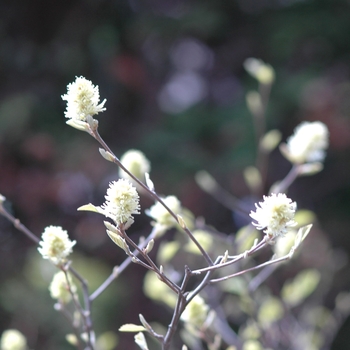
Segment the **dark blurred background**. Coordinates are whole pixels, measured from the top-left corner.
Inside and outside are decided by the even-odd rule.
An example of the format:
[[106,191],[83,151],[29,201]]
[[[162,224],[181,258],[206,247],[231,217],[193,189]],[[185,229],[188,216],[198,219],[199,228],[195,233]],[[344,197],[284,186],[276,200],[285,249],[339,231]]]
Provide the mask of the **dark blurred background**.
[[[289,191],[300,207],[315,211],[324,234],[332,247],[350,253],[350,0],[168,0],[124,0],[116,1],[94,0],[1,0],[0,5],[0,191],[8,200],[7,207],[38,236],[47,225],[61,225],[78,242],[75,263],[91,275],[92,289],[125,257],[107,238],[100,216],[87,213],[77,213],[76,208],[89,202],[101,205],[109,181],[117,177],[117,169],[99,155],[97,143],[89,136],[66,125],[64,115],[65,105],[60,96],[66,92],[66,85],[81,75],[99,86],[101,99],[107,98],[107,111],[99,116],[101,135],[118,156],[131,148],[141,149],[152,162],[151,176],[159,194],[175,195],[196,215],[203,215],[209,224],[226,233],[233,233],[237,228],[231,213],[200,190],[193,179],[196,171],[204,169],[212,173],[226,189],[241,199],[249,193],[241,175],[243,168],[254,163],[255,147],[253,123],[245,103],[245,94],[258,85],[243,69],[243,61],[249,57],[261,58],[275,68],[276,76],[267,113],[268,129],[277,128],[283,133],[284,141],[301,120],[322,120],[330,129],[330,145],[323,172],[315,176],[299,179]],[[70,349],[62,337],[70,330],[54,310],[46,288],[53,273],[40,260],[33,244],[0,217],[0,329],[17,328],[27,335],[33,349]],[[157,310],[142,295],[141,284],[143,273],[139,267],[131,267],[119,283],[114,284],[94,307],[97,331],[116,330],[125,322],[137,322],[139,312],[158,315],[168,323],[170,315],[161,308]],[[290,165],[277,150],[272,154],[266,189],[288,172]],[[150,228],[147,217],[141,216],[131,228],[132,235],[147,234]],[[336,290],[350,290],[349,269],[343,268],[335,283]],[[340,332],[337,349],[350,349]],[[153,204],[148,198],[142,198],[143,209]],[[121,341],[118,348],[133,348]]]

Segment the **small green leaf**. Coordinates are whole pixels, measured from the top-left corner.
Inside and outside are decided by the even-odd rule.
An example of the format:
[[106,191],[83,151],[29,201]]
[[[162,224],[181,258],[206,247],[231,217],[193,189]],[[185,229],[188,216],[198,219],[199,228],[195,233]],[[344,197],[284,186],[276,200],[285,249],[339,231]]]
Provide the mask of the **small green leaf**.
[[148,350],[148,346],[144,335],[143,333],[137,333],[134,338],[135,339],[135,343],[143,350]]
[[178,222],[183,229],[186,229],[187,227],[185,222],[181,215],[178,214],[177,216]]
[[275,149],[280,142],[282,138],[282,135],[280,131],[275,129],[273,130],[271,130],[264,135],[260,143],[260,145],[265,151],[270,152]]
[[94,204],[89,203],[89,204],[84,205],[78,208],[77,210],[80,211],[89,211],[99,213],[101,213],[101,209],[93,205]]
[[235,243],[237,244],[237,251],[239,252],[243,252],[250,249],[253,245],[255,240],[260,237],[260,232],[255,229],[252,230],[249,226],[245,226],[243,227],[237,231]]
[[108,332],[102,333],[97,339],[96,343],[96,347],[99,349],[107,350],[111,350],[115,349],[118,343],[118,338],[116,334],[114,332],[110,331]]
[[282,317],[284,312],[282,303],[281,302],[278,298],[271,296],[270,296],[263,302],[259,309],[258,316],[259,323],[263,326],[263,328],[269,327],[272,323],[278,320]]
[[104,221],[104,224],[108,230],[113,232],[117,234],[120,234],[119,229],[114,225],[107,221]]
[[306,298],[315,291],[319,283],[320,279],[320,273],[315,269],[307,269],[302,271],[291,281],[287,281],[283,286],[281,293],[283,300],[288,304],[293,307],[299,304]]
[[172,241],[168,242],[162,242],[158,251],[158,261],[163,264],[169,261],[173,258],[180,248],[180,243],[176,241]]
[[301,209],[303,210],[299,210],[296,212],[294,220],[298,223],[299,226],[304,226],[314,222],[316,219],[315,213],[309,210]]
[[245,182],[249,188],[251,190],[255,190],[259,188],[261,186],[262,182],[261,174],[259,170],[255,167],[253,166],[249,166],[244,169],[243,174]]
[[149,324],[145,319],[143,315],[141,314],[139,314],[139,317],[140,321],[145,328],[145,329],[151,333],[153,332],[151,331],[153,331],[151,326]]
[[243,343],[242,350],[263,350],[263,348],[260,342],[256,340],[248,340]]
[[105,158],[107,161],[114,162],[115,158],[115,156],[108,151],[104,150],[103,148],[99,148],[99,151],[103,158]]
[[226,280],[222,282],[221,287],[222,285],[222,290],[226,292],[239,295],[243,295],[247,293],[247,284],[246,280],[242,277],[241,276],[237,276],[237,277]]
[[130,322],[130,324],[126,324],[122,325],[119,329],[120,332],[141,332],[146,331],[146,328],[140,325],[131,324]]
[[305,239],[309,233],[313,225],[311,224],[308,225],[303,227],[302,227],[299,229],[295,239],[295,241],[293,249],[296,250],[299,246]]
[[72,119],[68,119],[70,120],[66,121],[66,124],[81,131],[89,132],[89,124],[85,122]]
[[154,246],[154,239],[151,239],[148,243],[145,249],[145,253],[148,254],[150,253]]
[[[203,249],[207,251],[211,249],[212,248],[214,243],[213,240],[213,235],[206,231],[202,230],[196,230],[192,232],[192,233],[195,238],[203,248]],[[201,254],[196,244],[191,240],[190,239],[186,245],[185,245],[184,249],[188,252],[199,255]]]

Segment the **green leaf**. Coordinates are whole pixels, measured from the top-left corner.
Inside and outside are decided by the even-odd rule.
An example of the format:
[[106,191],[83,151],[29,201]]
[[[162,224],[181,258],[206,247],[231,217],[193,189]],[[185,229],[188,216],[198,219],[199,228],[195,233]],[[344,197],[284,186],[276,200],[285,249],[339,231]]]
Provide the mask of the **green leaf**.
[[107,160],[107,161],[114,162],[115,158],[111,152],[110,154],[110,152],[103,149],[104,148],[99,148],[99,151],[103,158]]
[[148,350],[148,346],[144,335],[143,333],[137,333],[134,338],[135,339],[135,343],[143,350]]
[[248,340],[243,343],[242,350],[263,350],[263,348],[260,342],[256,340]]
[[137,325],[129,323],[130,324],[125,324],[120,327],[119,330],[121,332],[141,332],[146,331],[146,328],[140,325]]
[[281,293],[283,300],[292,307],[297,305],[304,301],[304,299],[314,292],[319,283],[320,279],[320,273],[315,269],[306,269],[298,274],[293,280],[286,282],[283,286]]
[[97,338],[96,345],[98,349],[108,350],[112,350],[115,349],[118,343],[118,338],[116,334],[114,332],[110,331],[111,332],[107,332],[103,333]]
[[245,251],[250,249],[253,245],[255,240],[260,237],[260,234],[258,230],[254,229],[253,230],[248,226],[243,226],[236,234],[236,238],[235,242],[237,245],[237,251],[240,252],[245,252]]
[[265,328],[272,324],[274,322],[278,320],[282,317],[284,312],[282,303],[281,302],[278,298],[271,296],[270,296],[263,302],[259,309],[258,316],[259,323]]
[[311,224],[308,225],[303,227],[301,227],[298,231],[298,232],[296,236],[294,245],[292,249],[293,249],[294,252],[305,239],[309,233],[313,225]]
[[301,209],[303,210],[299,210],[296,212],[294,220],[300,225],[298,226],[304,226],[308,224],[313,223],[316,219],[315,213],[309,210]]
[[99,213],[101,213],[101,209],[100,208],[93,205],[94,204],[89,203],[89,204],[84,205],[78,208],[77,210],[80,211],[89,211]]
[[161,244],[157,254],[158,254],[157,258],[160,263],[163,264],[169,261],[173,258],[180,248],[180,243],[176,241],[171,241],[166,243],[162,242]]

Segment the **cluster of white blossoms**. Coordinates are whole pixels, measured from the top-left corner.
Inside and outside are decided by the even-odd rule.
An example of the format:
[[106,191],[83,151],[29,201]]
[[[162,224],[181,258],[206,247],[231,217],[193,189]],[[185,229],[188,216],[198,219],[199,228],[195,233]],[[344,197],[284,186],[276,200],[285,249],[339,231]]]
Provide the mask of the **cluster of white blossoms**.
[[294,133],[287,141],[287,144],[282,145],[281,150],[286,158],[293,163],[300,164],[318,162],[323,162],[325,155],[325,151],[328,147],[329,141],[329,132],[327,126],[323,123],[319,121],[314,122],[303,122],[295,128]]
[[13,329],[8,329],[3,332],[1,338],[0,345],[0,349],[3,350],[26,350],[27,348],[27,342],[25,337],[22,333],[17,330]]
[[101,207],[102,212],[105,216],[110,218],[118,225],[127,223],[128,222],[133,222],[132,214],[140,214],[139,196],[137,191],[135,187],[131,184],[129,180],[125,179],[119,179],[118,181],[114,181],[110,183],[105,197],[106,201]]
[[98,86],[94,86],[92,82],[81,76],[82,77],[76,77],[75,81],[67,86],[67,94],[61,96],[63,100],[67,101],[67,108],[65,114],[66,118],[72,119],[77,122],[86,122],[88,116],[92,117],[92,116],[97,114],[106,110],[104,106],[106,99],[99,103],[100,101],[99,90]]
[[65,304],[67,304],[72,298],[70,290],[72,291],[72,293],[76,292],[76,287],[72,280],[71,276],[68,273],[68,283],[65,273],[62,271],[60,271],[55,274],[49,287],[50,294],[53,299],[57,299],[60,303]]
[[[140,180],[144,180],[145,174],[150,172],[150,162],[141,151],[132,149],[124,153],[120,159],[120,160],[123,165],[128,170],[136,177]],[[128,179],[133,182],[134,181],[126,172],[119,168],[119,176],[122,178]]]
[[73,246],[76,244],[76,241],[70,241],[67,231],[63,230],[62,227],[56,226],[49,226],[44,229],[41,240],[39,243],[40,247],[37,249],[44,259],[50,259],[54,264],[59,265],[65,262],[67,257],[72,251]]
[[297,224],[294,220],[297,204],[284,194],[280,193],[276,194],[272,194],[269,196],[263,196],[264,201],[254,205],[257,207],[255,212],[251,211],[250,216],[257,222],[252,224],[260,230],[263,230],[269,238],[273,239],[286,233],[290,227],[296,226]]
[[[146,214],[155,220],[157,224],[161,225],[165,227],[169,228],[175,225],[176,221],[166,208],[159,202],[155,203],[149,210],[146,210]],[[168,196],[162,200],[166,205],[173,213],[177,214],[181,214],[182,209],[180,201],[174,196]]]

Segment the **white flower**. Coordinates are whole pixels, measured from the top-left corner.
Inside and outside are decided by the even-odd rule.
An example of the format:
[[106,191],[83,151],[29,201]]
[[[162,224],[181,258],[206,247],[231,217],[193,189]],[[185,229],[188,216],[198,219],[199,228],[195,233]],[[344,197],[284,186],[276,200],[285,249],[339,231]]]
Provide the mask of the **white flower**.
[[189,304],[184,311],[181,316],[181,320],[192,325],[197,327],[200,328],[202,327],[207,317],[209,309],[208,305],[207,305],[202,297],[198,295],[196,295]]
[[57,265],[63,263],[68,255],[72,252],[72,248],[76,243],[76,241],[71,241],[68,236],[67,232],[60,227],[56,226],[47,226],[42,235],[42,239],[39,243],[40,247],[38,249],[39,253],[43,256],[44,259],[50,259],[53,263]]
[[328,140],[329,134],[327,126],[321,122],[317,121],[315,122],[304,122],[296,127],[293,135],[287,140],[287,144],[282,146],[281,150],[288,160],[294,163],[300,164],[304,163],[319,162],[323,161],[325,156],[325,151],[328,147]]
[[110,217],[117,224],[123,224],[133,220],[132,214],[139,214],[140,205],[139,204],[139,196],[135,187],[128,180],[124,179],[119,179],[118,181],[114,181],[110,183],[105,197],[106,201],[101,207],[103,212],[106,217]]
[[99,90],[98,86],[94,86],[91,81],[88,80],[81,76],[82,77],[76,77],[75,81],[67,86],[67,94],[61,96],[63,100],[67,100],[67,108],[65,114],[66,118],[72,119],[79,122],[79,121],[86,122],[88,116],[92,117],[92,116],[97,114],[106,110],[104,106],[106,99],[99,104],[100,101]]
[[296,202],[294,202],[284,194],[280,193],[278,194],[272,194],[269,196],[263,196],[264,201],[259,203],[259,205],[255,204],[256,208],[256,212],[251,211],[250,216],[258,223],[252,223],[260,230],[266,229],[264,231],[269,237],[273,239],[278,236],[284,235],[288,230],[289,227],[293,227],[298,224],[294,220],[295,213],[296,209]]
[[70,284],[68,285],[65,273],[63,271],[59,271],[59,272],[55,274],[49,287],[50,294],[53,299],[58,299],[61,303],[66,304],[70,301],[72,297],[70,292],[69,290],[69,285],[73,293],[76,292],[76,287],[72,280],[71,276],[69,274],[68,277],[69,283]]
[[[146,211],[146,214],[151,217],[159,224],[165,226],[169,228],[175,225],[176,224],[176,220],[174,218],[168,211],[161,203],[157,202],[157,203],[153,205],[150,209]],[[180,201],[174,196],[169,196],[163,199],[163,200],[166,205],[176,214],[181,214],[182,209]]]
[[[123,154],[120,160],[123,165],[128,170],[136,177],[141,180],[143,180],[146,173],[150,173],[150,162],[141,151],[135,150],[130,150]],[[119,171],[119,176],[123,178],[128,179],[131,181],[134,181],[129,175],[120,168]]]
[[27,348],[27,344],[26,339],[22,333],[17,330],[13,329],[8,329],[3,332],[1,338],[0,345],[0,349],[3,350],[24,350]]

